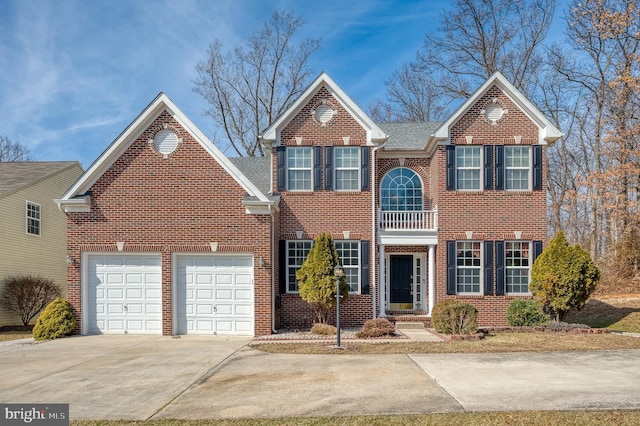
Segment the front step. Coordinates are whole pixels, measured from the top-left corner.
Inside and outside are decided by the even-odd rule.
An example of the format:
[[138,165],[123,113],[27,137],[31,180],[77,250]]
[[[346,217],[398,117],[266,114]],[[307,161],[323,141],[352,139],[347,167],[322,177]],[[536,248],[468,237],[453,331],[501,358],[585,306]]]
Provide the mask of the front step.
[[385,317],[383,317],[396,325],[396,328],[414,329],[421,328],[432,328],[431,316],[430,318],[425,315],[390,315]]

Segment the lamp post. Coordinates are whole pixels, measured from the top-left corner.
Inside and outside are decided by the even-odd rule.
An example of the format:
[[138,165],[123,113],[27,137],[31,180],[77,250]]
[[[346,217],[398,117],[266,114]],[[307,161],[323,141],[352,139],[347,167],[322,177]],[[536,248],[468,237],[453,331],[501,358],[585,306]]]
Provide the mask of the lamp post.
[[340,264],[336,264],[334,271],[334,275],[336,279],[336,296],[337,300],[336,309],[336,317],[337,337],[336,348],[341,348],[340,321],[340,299],[342,298],[340,290],[340,285],[341,279],[344,275],[344,271]]

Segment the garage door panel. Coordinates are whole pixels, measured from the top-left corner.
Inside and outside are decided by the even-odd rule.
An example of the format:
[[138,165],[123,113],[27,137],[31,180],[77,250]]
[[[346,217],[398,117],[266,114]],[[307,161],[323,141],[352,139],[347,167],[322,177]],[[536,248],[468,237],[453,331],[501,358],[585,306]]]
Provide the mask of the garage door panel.
[[[254,327],[253,308],[253,258],[249,256],[178,256],[176,269],[177,273],[176,289],[177,293],[176,301],[178,305],[176,309],[177,329],[178,334],[239,334],[252,335]],[[237,293],[238,287],[242,287],[239,301]],[[243,322],[241,326],[235,325],[239,321]]]
[[87,285],[88,333],[150,333],[157,334],[162,332],[161,317],[162,313],[161,268],[161,258],[157,256],[121,255],[88,255],[88,281]]

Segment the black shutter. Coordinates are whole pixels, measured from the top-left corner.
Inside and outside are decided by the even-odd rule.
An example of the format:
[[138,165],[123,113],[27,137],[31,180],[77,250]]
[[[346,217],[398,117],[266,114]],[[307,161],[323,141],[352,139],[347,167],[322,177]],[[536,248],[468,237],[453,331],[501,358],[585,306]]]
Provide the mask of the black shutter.
[[532,145],[533,155],[533,190],[542,190],[543,187],[542,182],[542,145]]
[[368,146],[362,146],[361,149],[361,190],[366,191],[370,189],[370,150]]
[[287,263],[286,259],[287,255],[286,250],[286,240],[279,240],[279,294],[286,294],[287,270]]
[[543,249],[543,245],[542,241],[538,240],[534,241],[533,242],[533,262],[535,262],[535,261],[540,254],[542,253]]
[[333,146],[325,146],[325,156],[324,161],[325,177],[324,175],[325,181],[325,190],[333,190],[333,179],[334,175],[333,164]]
[[447,145],[446,148],[446,190],[455,190],[455,145]]
[[313,146],[313,181],[314,179],[313,186],[313,191],[322,191],[322,147],[318,146]]
[[361,294],[370,294],[370,242],[366,240],[360,241],[360,261],[361,263],[360,267],[361,287]]
[[285,178],[286,169],[285,165],[286,161],[286,146],[277,146],[276,149],[277,171],[277,191],[285,191],[286,187]]
[[446,261],[447,269],[447,280],[446,287],[447,295],[454,295],[456,292],[456,241],[446,241],[446,253],[447,257]]
[[504,145],[496,145],[495,148],[495,190],[504,190]]
[[486,145],[482,148],[484,148],[484,190],[492,190],[493,172],[492,174],[493,166],[493,145]]
[[495,244],[496,270],[496,295],[500,296],[505,294],[505,245],[504,241],[496,241]]
[[493,295],[493,243],[490,241],[485,241],[484,244],[484,295]]

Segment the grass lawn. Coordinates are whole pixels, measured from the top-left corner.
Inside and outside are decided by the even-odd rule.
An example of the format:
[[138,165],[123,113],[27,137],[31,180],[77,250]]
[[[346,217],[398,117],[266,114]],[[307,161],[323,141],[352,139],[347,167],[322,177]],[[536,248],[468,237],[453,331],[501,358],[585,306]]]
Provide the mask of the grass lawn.
[[640,333],[640,296],[636,295],[632,296],[613,296],[594,298],[590,299],[586,306],[579,312],[572,312],[568,314],[566,321],[570,322],[587,324],[593,328],[606,328],[617,331]]
[[469,426],[474,425],[510,426],[519,425],[608,425],[627,426],[640,424],[640,411],[566,411],[562,412],[546,411],[534,411],[530,412],[496,412],[407,415],[365,416],[341,417],[326,417],[263,419],[196,420],[161,420],[139,421],[70,421],[72,426],[96,426],[100,425],[117,426],[142,425],[147,426],[202,426],[209,425],[232,426],[253,426],[300,425],[305,426],[328,425],[363,426],[404,425],[432,425],[436,426],[449,425]]

